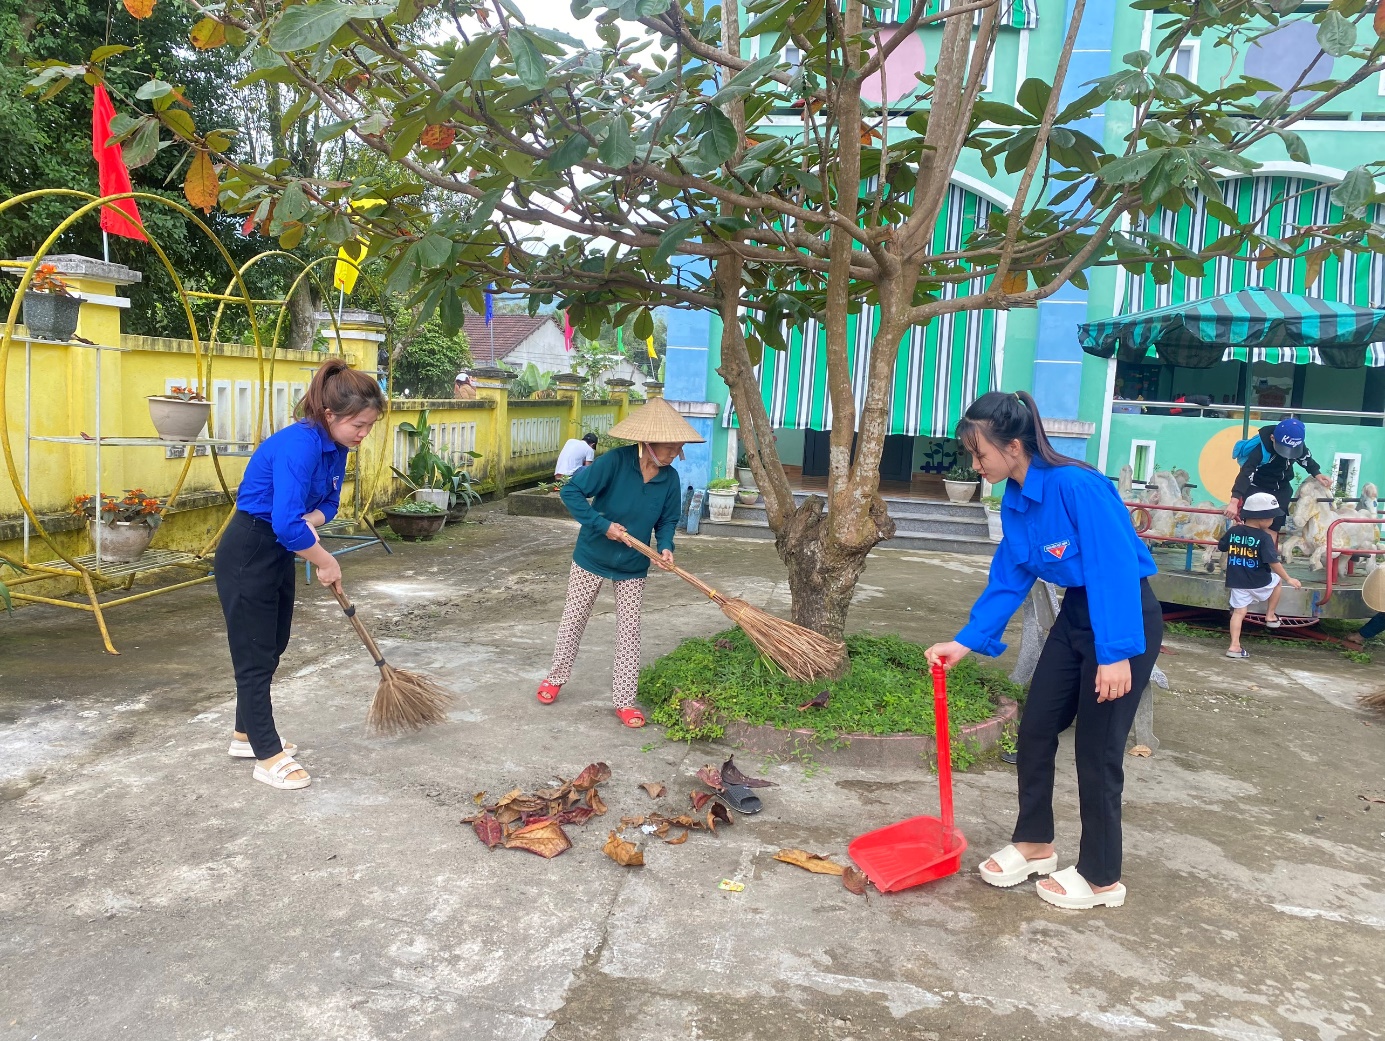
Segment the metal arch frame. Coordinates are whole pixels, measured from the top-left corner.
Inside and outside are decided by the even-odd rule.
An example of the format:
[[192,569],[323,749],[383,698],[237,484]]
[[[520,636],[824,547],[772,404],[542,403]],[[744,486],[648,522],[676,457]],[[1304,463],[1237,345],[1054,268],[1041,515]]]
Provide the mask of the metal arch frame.
[[[8,583],[12,586],[54,578],[78,578],[88,599],[85,604],[13,591],[13,598],[91,612],[95,618],[107,653],[117,654],[103,616],[103,609],[209,581],[209,574],[101,604],[98,593],[117,586],[129,590],[140,568],[102,568],[99,556],[93,556],[90,566],[63,550],[44,527],[27,496],[17,470],[6,409],[8,362],[23,299],[35,273],[62,234],[80,219],[115,202],[132,199],[175,210],[196,226],[216,247],[233,273],[226,300],[243,303],[249,318],[262,386],[264,381],[264,352],[253,300],[233,257],[202,219],[178,201],[145,192],[130,192],[101,197],[73,189],[50,188],[22,194],[0,202],[0,212],[42,198],[72,198],[81,203],[51,232],[24,268],[0,340],[0,445],[8,474],[28,524],[64,565],[31,562],[26,549],[22,562],[0,556],[5,562],[27,574]],[[155,236],[145,227],[146,239],[170,277],[189,325],[198,382],[205,385],[216,333],[203,344],[184,284]],[[205,557],[220,536],[220,530],[202,550],[192,555],[172,554],[156,557],[148,571],[178,567],[203,568]],[[194,457],[190,452],[167,500],[170,507],[182,489]],[[223,490],[230,499],[230,491],[218,462],[215,468]],[[97,484],[99,488],[99,448],[102,432],[97,429]],[[257,444],[262,426],[262,412],[254,434]],[[232,286],[240,289],[238,298],[229,295]],[[99,376],[100,348],[96,360]],[[203,351],[208,357],[204,368]]]

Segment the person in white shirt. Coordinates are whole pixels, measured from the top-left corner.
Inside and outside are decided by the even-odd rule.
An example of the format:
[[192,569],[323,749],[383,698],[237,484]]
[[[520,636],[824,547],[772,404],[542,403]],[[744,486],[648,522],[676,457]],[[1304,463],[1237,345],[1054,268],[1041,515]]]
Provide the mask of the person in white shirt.
[[555,467],[555,476],[559,478],[569,477],[583,467],[591,464],[595,457],[595,447],[598,441],[597,435],[589,432],[581,439],[569,439],[562,448]]

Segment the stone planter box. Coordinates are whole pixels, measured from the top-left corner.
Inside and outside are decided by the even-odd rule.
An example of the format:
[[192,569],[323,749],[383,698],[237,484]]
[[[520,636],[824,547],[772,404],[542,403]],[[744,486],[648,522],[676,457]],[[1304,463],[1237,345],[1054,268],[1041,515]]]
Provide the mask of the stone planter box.
[[[936,759],[936,742],[933,736],[904,734],[898,735],[853,734],[824,739],[809,729],[787,730],[732,721],[725,724],[725,735],[719,741],[739,750],[782,757],[810,755],[815,762],[864,768],[934,767]],[[1018,704],[1002,697],[997,713],[989,719],[963,728],[956,739],[968,745],[976,755],[996,748],[1002,734],[1018,717]],[[706,722],[711,708],[708,703],[694,700],[681,705],[685,724],[693,728]]]
[[48,292],[25,292],[22,304],[23,317],[29,335],[36,339],[60,342],[70,342],[78,324],[80,309],[80,301],[77,297]]
[[572,516],[558,494],[543,494],[530,491],[511,493],[505,498],[509,515],[543,517],[555,519],[571,520]]

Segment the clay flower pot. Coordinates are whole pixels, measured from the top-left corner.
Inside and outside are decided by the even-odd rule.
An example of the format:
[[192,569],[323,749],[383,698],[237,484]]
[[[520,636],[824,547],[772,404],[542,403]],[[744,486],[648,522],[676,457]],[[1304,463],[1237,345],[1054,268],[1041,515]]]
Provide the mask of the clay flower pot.
[[403,512],[387,508],[385,515],[387,525],[405,541],[427,541],[433,539],[446,523],[447,515],[444,511],[435,514]]
[[970,502],[976,492],[980,482],[970,481],[957,481],[944,479],[944,484],[949,501],[956,503],[965,503]]
[[207,424],[212,404],[207,401],[185,400],[174,397],[154,395],[147,398],[150,415],[159,437],[163,440],[178,442],[188,442],[196,439]]
[[[132,563],[138,561],[148,547],[156,530],[148,524],[118,521],[114,524],[103,525],[100,534],[100,563]],[[88,518],[88,530],[94,546],[96,545],[96,521]]]

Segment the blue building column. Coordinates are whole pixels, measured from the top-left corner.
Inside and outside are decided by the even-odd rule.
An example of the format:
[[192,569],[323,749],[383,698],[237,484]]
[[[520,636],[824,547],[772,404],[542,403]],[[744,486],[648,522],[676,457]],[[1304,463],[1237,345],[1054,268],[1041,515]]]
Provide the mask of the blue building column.
[[[1031,391],[1045,419],[1049,435],[1058,451],[1085,460],[1088,442],[1094,425],[1078,420],[1084,357],[1079,344],[1077,327],[1088,319],[1088,292],[1069,284],[1038,305],[1038,325]],[[1086,92],[1086,84],[1110,73],[1116,5],[1087,4],[1060,95],[1061,104],[1067,105]],[[1091,116],[1073,125],[1099,142],[1105,139],[1105,110],[1099,110]],[[1073,16],[1073,0],[1067,0],[1064,23],[1070,24]]]
[[666,309],[660,313],[667,321],[668,337],[664,371],[663,395],[705,439],[705,444],[688,444],[684,452],[685,458],[674,462],[683,488],[705,489],[712,476],[712,457],[714,424],[720,410],[716,403],[707,401],[710,319],[709,312]]

